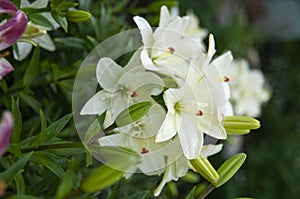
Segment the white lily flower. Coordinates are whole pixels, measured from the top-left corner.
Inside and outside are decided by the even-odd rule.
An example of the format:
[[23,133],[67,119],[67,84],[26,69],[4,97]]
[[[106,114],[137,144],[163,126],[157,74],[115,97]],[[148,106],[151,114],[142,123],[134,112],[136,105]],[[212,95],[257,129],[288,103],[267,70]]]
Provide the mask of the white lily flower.
[[229,84],[232,90],[232,94],[231,99],[233,101],[235,114],[242,115],[246,115],[252,117],[258,117],[261,113],[261,104],[265,102],[269,99],[270,95],[268,91],[264,86],[265,84],[265,80],[262,72],[257,69],[251,70],[247,61],[243,59],[239,60],[234,60],[231,71],[233,79]]
[[134,20],[141,32],[144,47],[141,53],[141,60],[143,64],[146,69],[154,71],[176,78],[183,78],[187,75],[189,64],[190,58],[196,57],[199,53],[203,52],[203,47],[200,42],[193,39],[189,34],[191,30],[191,25],[195,22],[191,22],[191,18],[189,16],[179,17],[172,17],[169,12],[164,5],[161,9],[161,11],[159,27],[153,32],[149,24],[144,18],[136,16]]
[[[105,126],[112,124],[114,120],[119,114],[123,110],[136,103],[146,101],[153,101],[150,95],[157,95],[162,92],[163,82],[160,77],[153,73],[147,72],[144,71],[143,67],[139,66],[132,68],[132,60],[129,61],[130,65],[128,65],[123,68],[117,64],[110,58],[103,58],[98,61],[96,72],[98,82],[103,89],[96,93],[84,106],[81,111],[80,115],[88,115],[101,114],[107,110]],[[136,54],[131,58],[136,60]]]

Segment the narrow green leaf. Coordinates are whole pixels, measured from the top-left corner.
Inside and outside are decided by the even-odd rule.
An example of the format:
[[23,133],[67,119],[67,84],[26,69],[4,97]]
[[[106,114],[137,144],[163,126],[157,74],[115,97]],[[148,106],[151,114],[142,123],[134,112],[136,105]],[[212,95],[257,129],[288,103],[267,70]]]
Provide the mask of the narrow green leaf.
[[196,197],[195,198],[195,193],[196,187],[193,187],[193,188],[188,194],[185,198],[186,199],[195,199]]
[[68,195],[72,190],[73,186],[73,181],[75,173],[74,166],[75,168],[75,159],[72,159],[69,164],[68,168],[66,172],[66,174],[57,190],[55,198],[57,199],[61,199]]
[[66,17],[63,17],[57,14],[59,13],[55,12],[51,12],[52,16],[57,23],[63,28],[66,33],[68,32],[68,23]]
[[35,153],[35,155],[41,163],[56,175],[60,178],[63,179],[65,175],[65,171],[62,168],[62,167],[57,164],[52,158],[48,157],[46,157],[39,152]]
[[67,10],[72,7],[74,7],[78,5],[78,3],[72,2],[62,2],[58,3],[56,6],[55,4],[55,8],[59,11],[63,11]]
[[16,187],[18,195],[25,194],[25,184],[24,179],[22,173],[20,173],[15,177]]
[[62,131],[62,130],[68,123],[72,117],[72,113],[70,113],[66,115],[61,118],[49,126],[45,131],[46,136],[44,140],[45,141],[43,142],[48,141]]
[[19,98],[17,98],[16,102],[15,100],[12,96],[11,100],[12,102],[12,113],[14,120],[14,126],[11,141],[11,143],[19,143],[20,139],[20,136],[22,128],[22,118],[21,113],[19,107]]
[[219,179],[217,182],[213,183],[212,183],[214,187],[219,187],[221,186],[233,177],[233,175],[237,172],[244,162],[247,156],[247,155],[243,153],[240,153],[232,157],[225,161],[217,171],[219,175]]
[[33,14],[29,15],[29,19],[35,24],[42,25],[40,26],[51,28],[49,29],[54,29],[54,26],[53,25],[46,17],[39,13],[35,13],[37,14]]
[[15,195],[7,197],[6,199],[41,199],[41,198],[29,195],[21,195],[17,194],[19,195]]
[[43,111],[41,110],[40,111],[41,126],[41,134],[44,134],[47,127],[47,121],[45,116],[44,115]]
[[20,159],[5,171],[1,173],[0,174],[0,179],[1,179],[7,183],[5,184],[9,184],[15,177],[16,176],[21,173],[24,166],[26,165],[33,153],[33,152],[26,154],[25,156]]
[[26,69],[23,80],[23,84],[24,86],[28,85],[34,80],[36,76],[39,72],[39,68],[40,52],[39,47],[36,47],[34,50],[32,57]]

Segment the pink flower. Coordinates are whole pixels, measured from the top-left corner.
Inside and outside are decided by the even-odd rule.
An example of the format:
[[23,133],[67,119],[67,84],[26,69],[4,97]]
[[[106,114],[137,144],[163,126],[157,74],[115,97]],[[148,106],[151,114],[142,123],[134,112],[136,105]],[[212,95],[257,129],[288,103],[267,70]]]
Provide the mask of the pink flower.
[[[12,45],[21,37],[25,30],[27,25],[28,20],[26,14],[20,10],[17,9],[17,8],[11,1],[7,0],[0,0],[0,13],[4,13],[12,15],[12,19],[11,17],[7,22],[0,26],[0,50],[4,50]],[[7,74],[13,70],[13,66],[4,58],[2,58],[6,55],[0,55],[0,80]]]
[[12,134],[13,126],[13,118],[11,112],[5,111],[2,116],[2,118],[0,124],[0,157],[5,153],[6,149],[9,144],[11,135]]

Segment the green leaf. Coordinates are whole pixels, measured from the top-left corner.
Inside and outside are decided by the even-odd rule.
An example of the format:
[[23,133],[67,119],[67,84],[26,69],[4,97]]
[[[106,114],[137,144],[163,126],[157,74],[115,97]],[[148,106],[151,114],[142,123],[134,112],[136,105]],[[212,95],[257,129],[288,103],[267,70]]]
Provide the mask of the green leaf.
[[244,162],[247,156],[247,155],[243,153],[240,153],[232,157],[225,161],[217,171],[219,175],[219,179],[217,182],[213,183],[212,183],[214,187],[219,187],[221,186],[233,177],[233,175],[237,172]]
[[51,22],[44,16],[39,13],[35,14],[33,14],[29,15],[30,20],[35,24],[40,25],[44,27],[49,27],[47,28],[53,29],[55,28]]
[[42,110],[40,110],[40,114],[41,126],[41,134],[44,134],[46,130],[47,126],[47,121],[45,116],[44,115],[44,114]]
[[186,199],[195,199],[196,197],[195,198],[195,193],[196,187],[193,187],[193,188],[188,194],[185,198]]
[[11,143],[19,143],[20,139],[20,135],[22,130],[22,118],[21,113],[19,107],[19,98],[17,98],[16,102],[15,100],[12,96],[11,100],[12,102],[12,113],[14,121],[14,126],[11,141]]
[[57,164],[52,158],[48,157],[46,157],[39,152],[35,153],[35,155],[41,163],[56,175],[60,178],[63,179],[65,175],[65,171],[62,168],[62,167]]
[[39,72],[39,62],[40,56],[39,47],[36,47],[34,51],[31,59],[26,69],[23,80],[23,86],[29,85],[35,78]]
[[74,7],[78,5],[78,3],[72,2],[62,2],[58,3],[56,6],[55,4],[55,9],[59,11],[63,11],[67,10],[72,7]]
[[25,184],[24,179],[22,173],[19,173],[15,178],[17,193],[20,194],[25,194]]
[[75,169],[74,171],[75,163],[75,159],[72,159],[69,164],[68,169],[67,168],[66,174],[57,190],[55,198],[57,199],[61,199],[68,195],[72,190],[73,186],[73,181],[75,174]]
[[40,102],[35,98],[29,95],[22,93],[19,94],[22,100],[23,101],[37,113],[39,113],[39,111],[41,108]]
[[26,154],[25,156],[20,159],[5,171],[1,173],[0,174],[0,179],[1,179],[7,183],[5,184],[9,184],[15,177],[21,173],[23,168],[27,163],[31,157],[33,153],[33,152]]
[[70,113],[66,115],[61,118],[49,126],[45,131],[46,136],[44,140],[43,140],[44,142],[48,141],[62,131],[62,130],[68,123],[72,117],[72,113]]
[[57,23],[63,28],[66,33],[68,32],[68,23],[66,17],[63,17],[57,14],[59,13],[55,12],[51,12],[52,16]]
[[6,199],[41,199],[41,198],[29,195],[21,195],[17,194],[19,195],[15,195],[7,197]]
[[61,38],[55,38],[54,41],[58,43],[60,43],[64,46],[62,47],[68,47],[80,49],[85,49],[86,42],[82,39],[75,37],[63,37]]

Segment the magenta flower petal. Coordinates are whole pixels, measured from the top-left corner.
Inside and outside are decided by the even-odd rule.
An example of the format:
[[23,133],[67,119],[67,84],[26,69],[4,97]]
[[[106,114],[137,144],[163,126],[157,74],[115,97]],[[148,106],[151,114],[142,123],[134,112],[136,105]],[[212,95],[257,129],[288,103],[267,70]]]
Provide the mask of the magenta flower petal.
[[13,117],[10,111],[5,111],[2,116],[2,119],[0,123],[0,157],[3,155],[6,150],[7,146],[9,145],[12,132],[13,128]]
[[0,58],[0,80],[6,75],[12,71],[13,70],[14,70],[13,66],[4,58]]
[[9,13],[13,14],[17,12],[18,10],[16,6],[9,0],[0,0],[0,13]]
[[25,30],[27,25],[28,20],[26,14],[23,12],[19,10],[18,10],[15,15],[4,24],[5,25],[0,26],[0,50],[6,49],[12,45],[21,37]]

